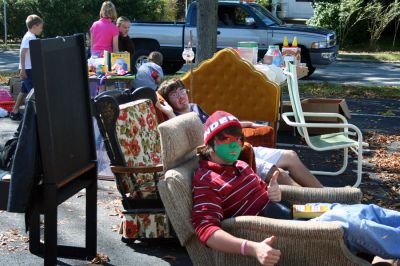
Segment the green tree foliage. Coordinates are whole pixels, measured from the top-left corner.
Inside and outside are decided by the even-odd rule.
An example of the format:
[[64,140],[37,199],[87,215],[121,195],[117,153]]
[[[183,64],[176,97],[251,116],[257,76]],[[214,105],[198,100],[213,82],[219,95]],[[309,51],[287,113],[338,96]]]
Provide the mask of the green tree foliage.
[[394,1],[378,0],[371,1],[361,0],[314,0],[313,4],[314,8],[314,16],[306,24],[329,28],[336,31],[341,46],[352,43],[361,42],[360,39],[368,40],[368,36],[364,33],[370,32],[370,41],[371,47],[376,45],[376,41],[380,38],[382,32],[394,19],[399,18],[398,10],[400,9],[398,0]]
[[94,20],[98,19],[101,2],[96,1],[78,0],[69,0],[64,1],[56,0],[37,0],[38,6],[38,13],[45,20],[44,31],[44,36],[60,36],[69,35],[80,32],[87,32],[91,24]]
[[382,33],[392,21],[396,19],[400,19],[400,2],[397,0],[386,6],[379,2],[369,2],[365,8],[365,11],[368,17],[368,30],[370,34],[370,48],[377,49],[377,42],[380,38]]
[[337,27],[337,19],[339,16],[339,5],[333,3],[325,2],[321,2],[319,3],[314,3],[314,16],[310,18],[307,22],[307,24],[312,25],[323,27],[331,29],[337,30],[336,25]]
[[258,0],[257,3],[268,9],[272,6],[271,5],[272,0]]
[[[29,14],[38,14],[38,4],[36,0],[16,0],[14,1],[7,1],[7,31],[9,38],[13,39],[16,38],[21,38],[27,30],[26,24],[25,23],[26,19]],[[1,5],[1,18],[0,23],[1,29],[1,35],[4,36],[4,24],[3,13],[4,15],[3,5]]]
[[[26,17],[31,14],[36,14],[42,17],[45,22],[43,36],[50,37],[74,34],[80,32],[87,32],[93,22],[99,19],[99,12],[103,0],[7,0],[7,18],[8,34],[9,38],[16,39],[22,38],[27,29],[25,23]],[[176,4],[177,0],[112,0],[116,7],[118,15],[126,16],[132,20],[148,21],[175,20],[176,14]],[[0,33],[4,35],[3,12],[3,5],[1,5],[0,26]]]

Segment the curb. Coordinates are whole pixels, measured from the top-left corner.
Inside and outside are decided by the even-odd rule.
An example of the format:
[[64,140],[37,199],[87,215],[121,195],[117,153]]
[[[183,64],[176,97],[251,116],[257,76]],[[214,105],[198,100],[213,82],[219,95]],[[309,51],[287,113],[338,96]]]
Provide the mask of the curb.
[[15,48],[6,48],[8,49],[4,48],[0,48],[0,52],[4,52],[11,51],[9,52],[19,51],[19,49]]
[[388,63],[395,64],[400,63],[400,61],[383,61],[367,59],[349,58],[342,58],[338,57],[337,56],[336,61],[347,62],[353,62],[370,63],[374,63],[381,64]]

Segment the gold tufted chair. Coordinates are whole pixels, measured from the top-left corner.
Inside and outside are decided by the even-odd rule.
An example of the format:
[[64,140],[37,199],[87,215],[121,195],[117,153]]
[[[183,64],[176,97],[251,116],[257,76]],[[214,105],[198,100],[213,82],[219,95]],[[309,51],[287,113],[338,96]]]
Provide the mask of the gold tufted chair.
[[181,80],[190,91],[189,95],[194,103],[198,104],[209,114],[217,110],[223,110],[233,114],[241,120],[256,121],[266,121],[274,128],[275,132],[278,118],[280,99],[280,88],[276,83],[269,81],[263,73],[255,69],[253,65],[242,59],[234,49],[230,48],[226,48],[217,52],[212,58],[201,63],[192,73],[188,72]]

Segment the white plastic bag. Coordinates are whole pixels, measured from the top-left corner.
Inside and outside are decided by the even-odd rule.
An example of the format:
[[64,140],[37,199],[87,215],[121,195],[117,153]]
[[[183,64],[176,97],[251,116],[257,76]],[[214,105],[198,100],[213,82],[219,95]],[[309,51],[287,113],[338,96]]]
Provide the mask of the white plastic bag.
[[274,65],[269,65],[270,69],[276,74],[275,81],[277,84],[281,84],[286,80],[286,76],[284,74],[282,69],[281,68]]
[[275,72],[268,66],[270,65],[262,64],[257,64],[259,65],[255,65],[256,69],[260,71],[265,75],[266,75],[267,79],[271,81],[275,82],[276,76]]
[[0,107],[0,118],[3,118],[8,116],[8,111]]

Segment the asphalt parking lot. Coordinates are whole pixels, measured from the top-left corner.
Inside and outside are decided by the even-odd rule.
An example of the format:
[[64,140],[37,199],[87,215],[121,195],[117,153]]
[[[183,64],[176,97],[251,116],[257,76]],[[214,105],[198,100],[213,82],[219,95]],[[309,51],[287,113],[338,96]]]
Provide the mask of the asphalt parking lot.
[[[118,209],[122,209],[115,183],[111,181],[99,181],[98,198],[98,252],[108,256],[110,261],[103,265],[192,265],[184,248],[181,247],[177,241],[156,241],[133,244],[122,243],[118,230],[120,219],[118,215]],[[400,101],[392,100],[366,99],[360,100],[348,99],[347,102],[352,114],[350,122],[356,125],[365,133],[373,131],[385,134],[400,134],[400,126],[398,122],[400,117]],[[2,211],[0,215],[0,235],[4,239],[0,246],[0,259],[1,265],[42,265],[42,258],[31,254],[28,249],[27,236],[24,230],[24,217],[20,214],[7,213]],[[63,203],[59,208],[59,242],[62,243],[75,245],[84,243],[82,228],[84,224],[84,200],[83,191]],[[337,160],[341,157],[339,153],[318,153],[304,147],[298,136],[294,136],[292,131],[278,133],[278,147],[295,149],[308,167],[321,167],[331,169],[338,166]],[[345,173],[339,177],[317,176],[325,186],[337,186],[352,185],[355,179],[355,164],[351,163]],[[13,132],[19,123],[3,117],[0,121],[0,146]],[[371,179],[369,175],[374,174],[370,169],[365,169],[364,180],[360,187],[364,189],[373,186],[377,189],[381,189],[380,181]],[[78,260],[59,258],[58,265],[83,265],[91,263],[83,260]],[[379,114],[391,107],[395,115],[390,117]],[[384,193],[382,193],[383,200],[390,201],[384,198]]]
[[[98,219],[97,226],[98,238],[97,251],[110,259],[105,265],[192,265],[185,249],[175,240],[163,241],[155,241],[130,244],[122,242],[118,230],[120,219],[117,211],[122,209],[119,195],[114,182],[100,180],[98,192]],[[366,99],[345,99],[352,113],[352,117],[349,122],[354,124],[360,128],[364,134],[375,132],[387,135],[400,135],[400,101],[396,100]],[[0,265],[43,265],[43,259],[30,253],[28,249],[27,235],[25,231],[24,215],[0,211]],[[63,244],[84,245],[84,237],[82,229],[84,225],[84,191],[81,192],[68,200],[59,207],[59,242]],[[285,132],[278,132],[278,148],[295,149],[309,168],[322,168],[330,170],[338,166],[341,156],[339,152],[323,153],[315,152],[306,148],[298,135],[294,135],[292,130]],[[366,167],[363,182],[360,187],[363,190],[375,190],[377,197],[389,204],[396,204],[396,198],[388,198],[383,188],[382,181],[376,177],[376,169]],[[352,185],[355,180],[355,163],[350,163],[346,172],[339,177],[317,176],[325,186],[339,186]],[[0,148],[13,133],[18,125],[18,123],[7,118],[0,118]],[[3,52],[0,57],[0,71],[15,71],[19,65],[14,60],[18,57],[17,52]],[[382,69],[391,75],[386,79],[373,79],[373,83],[383,80],[390,82],[400,82],[398,77],[392,75],[397,66],[379,65]],[[91,263],[87,261],[63,258],[59,258],[58,265],[86,265]],[[322,69],[315,73],[315,80],[323,79],[325,75]],[[368,73],[357,77],[367,80],[372,75]],[[384,114],[389,110],[394,114],[389,116]],[[372,67],[364,66],[365,72]],[[341,75],[338,70],[335,75]],[[347,78],[352,75],[347,73]]]

